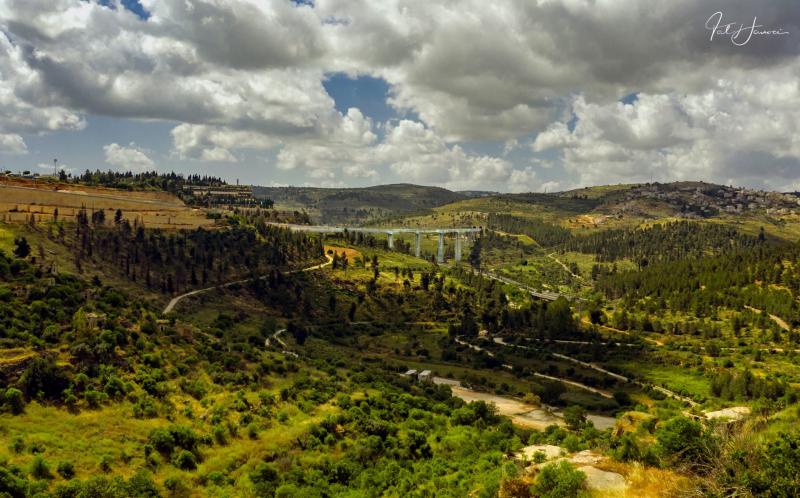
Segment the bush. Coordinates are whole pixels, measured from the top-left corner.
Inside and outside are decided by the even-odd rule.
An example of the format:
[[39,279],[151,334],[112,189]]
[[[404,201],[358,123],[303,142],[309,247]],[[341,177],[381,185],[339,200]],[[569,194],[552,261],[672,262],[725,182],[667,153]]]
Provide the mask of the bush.
[[102,403],[107,400],[108,397],[105,393],[89,389],[84,394],[84,399],[86,403],[89,408],[95,409],[99,408]]
[[4,404],[8,406],[10,411],[14,414],[19,414],[24,411],[25,403],[24,397],[22,392],[18,389],[12,387],[7,389],[4,394],[3,399]]
[[9,445],[10,450],[14,453],[19,454],[23,452],[25,448],[25,443],[24,439],[20,436],[15,436],[12,440],[10,446]]
[[701,423],[682,416],[677,416],[667,421],[656,430],[656,437],[660,451],[665,456],[695,468],[702,467],[708,460],[713,451],[714,443],[713,438]]
[[613,394],[614,400],[622,407],[628,406],[632,404],[632,399],[628,393],[624,391],[615,391]]
[[184,481],[180,476],[170,476],[164,480],[164,487],[170,492],[170,496],[188,496],[190,493],[190,489]]
[[168,429],[158,428],[151,431],[148,440],[150,445],[156,450],[162,454],[167,455],[171,454],[175,446],[175,440],[174,438]]
[[564,409],[563,413],[564,419],[569,429],[574,430],[580,430],[586,422],[586,410],[581,406],[575,404]]
[[212,432],[214,439],[218,444],[222,445],[226,445],[227,441],[228,431],[223,426],[218,424],[213,427]]
[[113,460],[110,456],[106,455],[104,455],[101,459],[99,463],[100,470],[106,473],[110,472],[112,468]]
[[258,437],[258,428],[256,424],[252,423],[247,426],[247,433],[249,438],[252,439],[257,439]]
[[266,462],[260,462],[249,474],[249,479],[253,482],[257,496],[273,496],[274,494],[279,476],[278,472],[274,465]]
[[184,449],[175,454],[172,460],[172,464],[176,467],[183,470],[192,470],[196,469],[197,463],[195,455],[190,451]]
[[50,479],[53,477],[51,472],[49,466],[45,460],[41,455],[36,455],[31,462],[30,473],[34,478],[39,479]]
[[755,495],[771,497],[794,496],[800,496],[800,481],[798,477],[800,473],[800,433],[789,434],[783,433],[774,440],[768,443],[764,449],[757,481],[760,485],[754,486]]
[[57,467],[57,471],[59,475],[68,480],[74,477],[75,473],[74,466],[71,462],[60,462]]
[[54,357],[50,356],[40,356],[32,360],[20,378],[20,386],[29,398],[42,395],[50,399],[60,399],[62,392],[70,385],[64,371],[56,365]]
[[543,467],[538,475],[534,484],[531,489],[532,494],[540,498],[566,498],[577,497],[583,486],[586,476],[584,473],[576,469],[567,462],[563,461],[557,464],[550,464]]
[[138,498],[160,498],[161,496],[159,489],[148,472],[140,470],[130,478],[126,484],[126,492],[128,496]]
[[18,476],[4,465],[0,465],[0,495],[16,498],[22,498],[28,495],[28,484],[26,480]]

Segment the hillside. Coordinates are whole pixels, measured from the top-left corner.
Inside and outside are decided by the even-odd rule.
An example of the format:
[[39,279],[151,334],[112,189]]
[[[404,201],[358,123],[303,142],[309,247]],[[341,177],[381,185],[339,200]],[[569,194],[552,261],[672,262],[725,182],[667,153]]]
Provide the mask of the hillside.
[[610,228],[631,228],[650,223],[674,220],[692,220],[735,225],[747,233],[756,234],[762,226],[776,236],[793,241],[800,235],[800,196],[794,193],[771,192],[717,185],[700,182],[663,183],[597,186],[557,193],[502,194],[459,200],[433,209],[431,213],[399,217],[394,221],[409,226],[447,226],[486,225],[488,213],[509,215],[540,220],[569,229],[581,231],[592,231]]
[[85,209],[92,213],[102,210],[109,212],[105,215],[111,220],[118,208],[121,212],[122,218],[132,222],[137,221],[150,227],[178,229],[183,228],[209,227],[215,223],[203,211],[186,206],[182,200],[168,192],[156,190],[125,190],[58,181],[33,180],[0,175],[0,218],[8,222],[29,223],[33,217],[36,222],[58,219],[74,221],[80,210]]
[[323,188],[301,187],[254,187],[254,195],[259,198],[267,198],[274,201],[277,209],[290,210],[306,210],[315,221],[328,224],[337,223],[360,223],[385,218],[393,215],[425,212],[432,208],[466,198],[467,196],[442,188],[404,184],[395,184],[361,188]]
[[[159,228],[104,217],[81,207],[73,218],[37,217],[25,223],[0,222],[0,496],[196,497],[395,496],[574,497],[711,495],[796,496],[800,435],[797,430],[800,336],[800,246],[780,235],[791,229],[791,197],[752,193],[754,206],[741,213],[675,216],[676,206],[712,204],[738,194],[721,187],[676,184],[668,186],[611,186],[557,194],[517,194],[463,199],[388,223],[477,223],[486,228],[476,239],[462,240],[465,263],[454,262],[453,236],[446,236],[445,263],[435,263],[436,238],[424,238],[419,259],[406,233],[390,249],[384,234],[347,233],[320,235],[274,226],[276,209],[238,210],[216,220],[215,230]],[[666,217],[612,211],[619,206],[646,201],[648,209],[671,210]],[[411,195],[416,186],[387,186],[370,190],[392,196]],[[583,229],[573,220],[602,215],[610,222]],[[108,201],[125,202],[117,191],[106,191]],[[760,219],[783,220],[760,231]]]

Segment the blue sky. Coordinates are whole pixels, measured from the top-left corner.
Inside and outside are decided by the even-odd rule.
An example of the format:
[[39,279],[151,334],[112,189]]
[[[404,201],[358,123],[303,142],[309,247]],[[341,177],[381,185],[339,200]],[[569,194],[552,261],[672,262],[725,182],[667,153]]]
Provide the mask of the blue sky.
[[[642,9],[640,0],[597,3],[571,0],[534,3],[510,0],[488,7],[478,0],[461,0],[444,4],[420,0],[388,1],[191,0],[0,0],[0,168],[49,171],[54,157],[69,170],[101,169],[194,172],[265,185],[359,186],[406,181],[449,188],[522,192],[563,190],[597,184],[649,181],[700,180],[778,190],[800,189],[800,100],[800,12],[791,0],[766,0],[756,7],[746,0],[668,3],[659,9]],[[704,23],[723,4],[727,21],[759,16],[759,23],[789,32],[785,37],[760,36],[741,47],[722,37],[710,39]],[[636,33],[617,29],[636,24]]]

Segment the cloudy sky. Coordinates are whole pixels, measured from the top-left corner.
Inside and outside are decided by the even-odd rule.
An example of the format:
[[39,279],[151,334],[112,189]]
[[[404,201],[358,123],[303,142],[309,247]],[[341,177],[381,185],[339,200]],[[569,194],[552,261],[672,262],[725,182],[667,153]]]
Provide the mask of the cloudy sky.
[[[345,0],[0,0],[0,169],[51,171],[54,157],[67,169],[152,170],[205,173],[262,185],[359,186],[403,181],[459,189],[510,191],[554,191],[595,184],[692,179],[781,190],[800,189],[800,4],[795,0],[529,0],[525,1]],[[708,26],[721,24],[713,38]],[[747,26],[736,38],[729,31]],[[759,28],[749,37],[754,17]]]

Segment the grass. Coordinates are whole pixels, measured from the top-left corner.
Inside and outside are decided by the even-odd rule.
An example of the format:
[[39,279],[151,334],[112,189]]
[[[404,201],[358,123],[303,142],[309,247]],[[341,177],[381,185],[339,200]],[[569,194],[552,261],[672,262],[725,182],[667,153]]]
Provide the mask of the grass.
[[107,223],[112,223],[114,210],[121,209],[124,218],[130,221],[139,220],[151,228],[193,228],[213,225],[214,221],[207,218],[203,210],[189,208],[178,198],[165,192],[132,191],[64,184],[57,186],[40,182],[29,182],[25,183],[4,181],[0,186],[0,215],[6,221],[16,223],[27,223],[33,214],[38,222],[53,221],[56,208],[60,220],[73,221],[82,207],[88,211],[105,210]]
[[656,385],[662,385],[674,391],[687,393],[703,397],[708,397],[710,393],[710,389],[709,380],[702,376],[695,374],[684,368],[676,366],[671,366],[631,361],[617,364],[627,370],[641,375],[650,382]]
[[[34,456],[29,452],[18,454],[12,453],[9,448],[14,437],[22,437],[28,448],[33,442],[45,447],[44,457],[54,470],[58,462],[66,461],[74,464],[77,477],[87,478],[98,473],[98,465],[103,455],[114,459],[113,472],[128,476],[144,463],[144,457],[140,449],[151,429],[168,424],[164,419],[136,419],[131,416],[133,406],[128,402],[116,403],[98,410],[86,410],[76,414],[72,414],[63,409],[42,405],[34,402],[27,405],[24,414],[14,416],[6,414],[0,416],[2,431],[0,438],[0,458],[22,466],[26,468]],[[124,455],[131,456],[126,464]]]
[[0,249],[8,254],[12,252],[14,248],[14,240],[15,236],[13,232],[10,230],[1,226],[0,227]]

